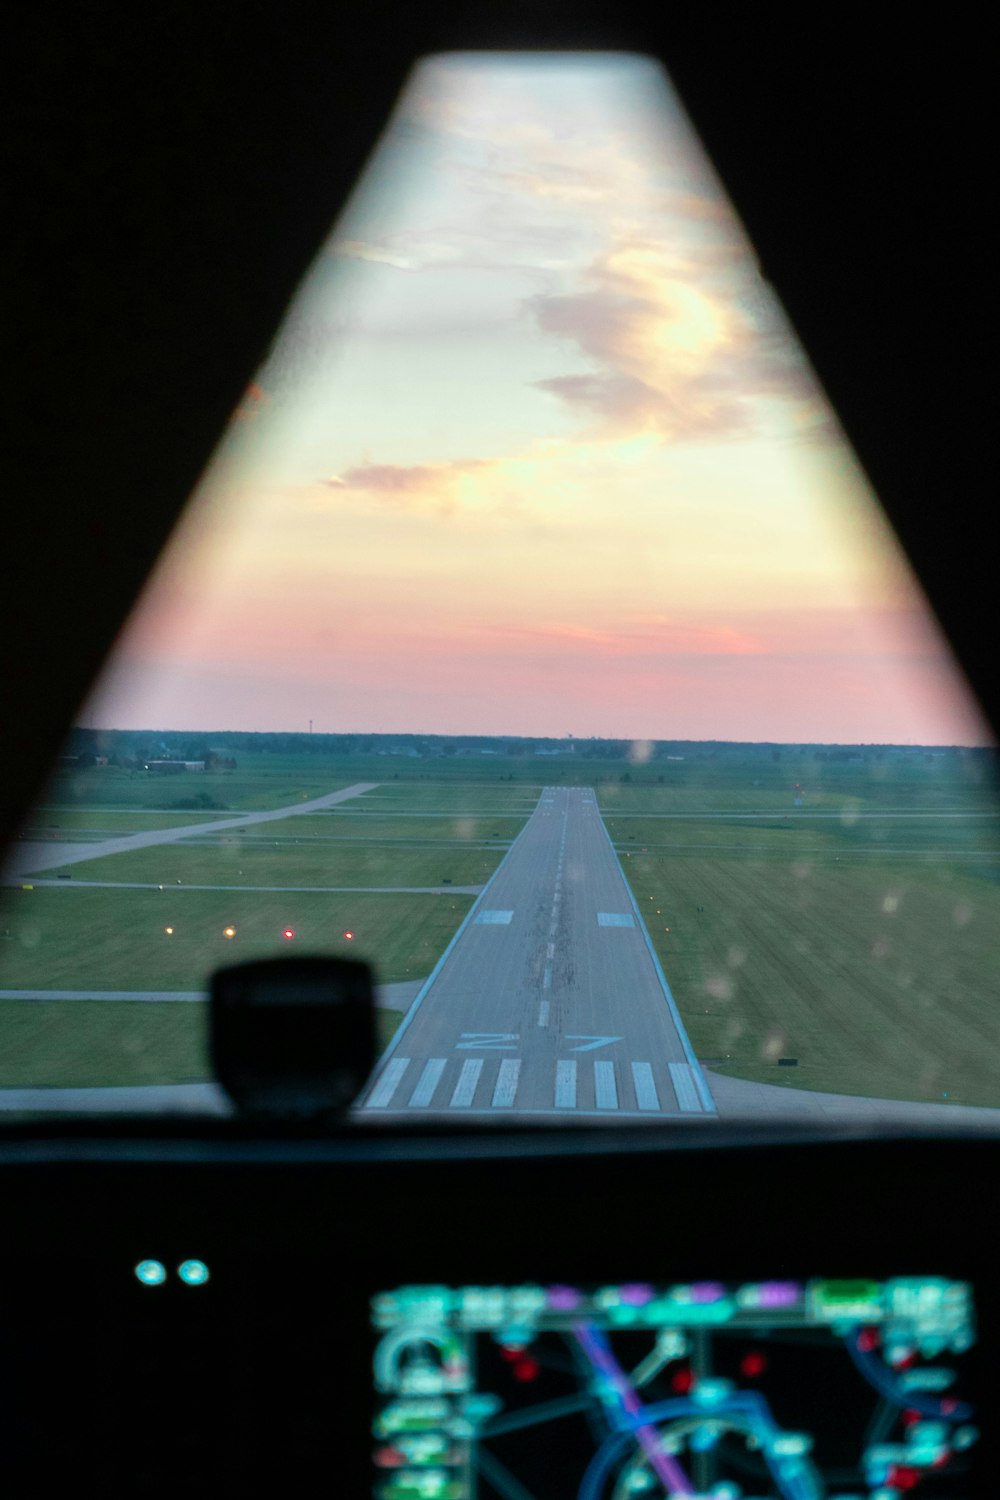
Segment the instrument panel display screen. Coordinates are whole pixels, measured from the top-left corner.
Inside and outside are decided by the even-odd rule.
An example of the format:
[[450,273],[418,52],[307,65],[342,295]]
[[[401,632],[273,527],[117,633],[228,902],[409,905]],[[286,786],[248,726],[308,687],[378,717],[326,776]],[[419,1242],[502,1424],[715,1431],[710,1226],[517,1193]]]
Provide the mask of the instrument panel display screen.
[[975,1493],[976,1412],[963,1383],[963,1360],[977,1339],[971,1285],[935,1276],[883,1280],[817,1278],[726,1284],[709,1280],[678,1285],[403,1286],[372,1298],[374,1346],[373,1495],[379,1500],[726,1500],[896,1500],[913,1492],[923,1500],[960,1500]]

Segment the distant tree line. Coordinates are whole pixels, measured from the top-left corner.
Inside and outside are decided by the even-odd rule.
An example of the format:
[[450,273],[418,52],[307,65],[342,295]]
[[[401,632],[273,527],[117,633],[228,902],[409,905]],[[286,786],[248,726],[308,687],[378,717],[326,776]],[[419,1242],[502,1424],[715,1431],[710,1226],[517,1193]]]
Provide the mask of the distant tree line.
[[[140,768],[151,760],[205,761],[206,769],[232,769],[241,755],[399,756],[425,759],[491,755],[517,758],[545,755],[627,763],[640,775],[651,763],[674,762],[770,762],[813,760],[817,762],[880,762],[887,758],[913,760],[959,759],[976,768],[997,768],[997,751],[991,747],[978,748],[877,745],[791,744],[713,740],[633,741],[629,739],[465,736],[345,733],[126,730],[79,727],[72,729],[63,754],[83,765],[105,760],[111,765]],[[680,765],[670,769],[680,775]]]

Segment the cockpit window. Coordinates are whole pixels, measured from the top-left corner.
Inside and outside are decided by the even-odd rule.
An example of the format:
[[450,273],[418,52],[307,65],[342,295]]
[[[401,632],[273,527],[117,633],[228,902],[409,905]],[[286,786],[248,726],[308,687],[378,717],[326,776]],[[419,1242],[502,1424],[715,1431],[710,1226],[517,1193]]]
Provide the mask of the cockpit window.
[[292,952],[358,954],[377,967],[381,1061],[357,1107],[364,1119],[700,1120],[739,1117],[998,1120],[1000,835],[993,741],[700,143],[659,64],[630,55],[451,54],[418,65],[356,191],[309,272],[6,866],[0,928],[0,1110],[225,1109],[207,1068],[207,976],[225,962]]

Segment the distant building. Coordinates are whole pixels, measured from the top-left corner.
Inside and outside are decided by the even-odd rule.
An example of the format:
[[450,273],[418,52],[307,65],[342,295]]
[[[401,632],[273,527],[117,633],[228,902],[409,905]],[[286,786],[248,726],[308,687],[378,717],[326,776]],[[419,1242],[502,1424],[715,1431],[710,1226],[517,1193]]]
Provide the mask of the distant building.
[[151,760],[145,764],[144,769],[155,774],[175,774],[187,771],[205,771],[205,760],[191,761],[161,759],[159,760]]

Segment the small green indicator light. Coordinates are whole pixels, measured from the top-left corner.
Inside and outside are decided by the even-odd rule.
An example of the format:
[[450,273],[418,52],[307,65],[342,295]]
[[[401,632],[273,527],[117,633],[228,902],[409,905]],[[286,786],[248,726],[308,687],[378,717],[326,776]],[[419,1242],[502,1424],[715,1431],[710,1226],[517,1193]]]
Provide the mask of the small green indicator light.
[[140,1262],[134,1267],[134,1272],[138,1280],[144,1285],[152,1286],[164,1283],[167,1275],[166,1269],[162,1263],[153,1259],[148,1259]]
[[864,1280],[846,1281],[835,1281],[831,1280],[819,1284],[818,1293],[827,1305],[852,1305],[864,1302],[877,1302],[880,1288],[877,1282]]
[[177,1274],[185,1284],[194,1286],[206,1283],[209,1278],[209,1271],[207,1265],[200,1260],[193,1259],[182,1262],[178,1267]]

